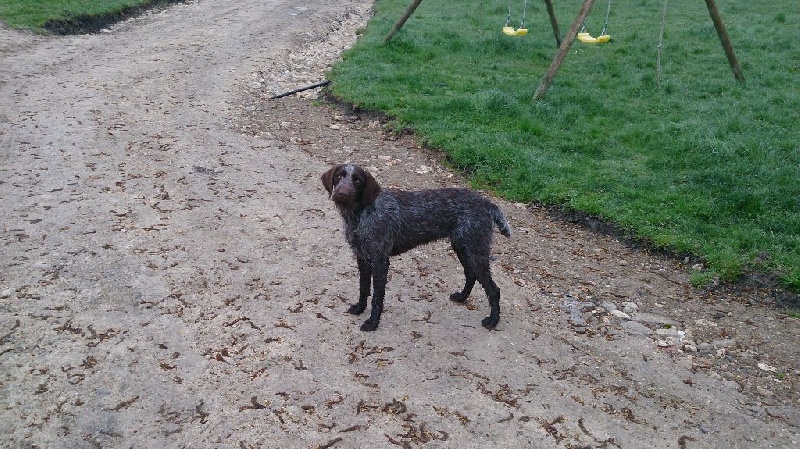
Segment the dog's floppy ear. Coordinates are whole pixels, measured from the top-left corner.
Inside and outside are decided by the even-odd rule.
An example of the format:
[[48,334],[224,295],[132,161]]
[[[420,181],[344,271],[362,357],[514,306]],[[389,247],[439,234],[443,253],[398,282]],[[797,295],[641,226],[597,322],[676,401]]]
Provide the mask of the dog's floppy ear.
[[361,206],[366,207],[372,204],[376,199],[381,191],[381,187],[370,173],[364,170],[365,182],[366,184],[360,198]]
[[329,170],[322,175],[321,179],[323,184],[329,195],[332,191],[333,187],[333,177],[335,172],[340,166],[335,166]]

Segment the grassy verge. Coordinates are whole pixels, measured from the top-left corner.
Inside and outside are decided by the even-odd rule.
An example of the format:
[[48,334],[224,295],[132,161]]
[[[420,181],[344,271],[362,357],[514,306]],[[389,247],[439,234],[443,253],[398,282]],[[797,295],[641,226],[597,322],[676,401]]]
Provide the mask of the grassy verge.
[[[719,5],[748,83],[736,85],[703,1],[669,3],[659,86],[656,74],[656,53],[663,2],[644,0],[612,4],[609,31],[614,41],[604,45],[575,44],[544,100],[533,102],[531,98],[554,54],[555,44],[543,2],[528,2],[528,36],[512,38],[501,33],[509,3],[425,0],[393,41],[385,46],[381,41],[410,0],[377,0],[374,16],[358,43],[329,74],[334,95],[364,108],[382,110],[396,119],[397,126],[413,128],[426,144],[444,151],[454,165],[470,172],[476,185],[490,188],[513,200],[558,205],[612,221],[632,236],[674,252],[702,257],[706,267],[695,275],[699,283],[716,277],[732,281],[747,271],[774,274],[791,290],[800,291],[800,88],[800,39],[800,13],[793,0],[779,0],[767,3],[731,0]],[[574,1],[554,2],[563,33],[567,30],[582,2]],[[598,2],[587,22],[590,31],[598,35],[605,17],[605,2]],[[513,1],[512,21],[518,23],[523,1]]]
[[12,28],[26,28],[41,32],[49,31],[58,34],[93,32],[118,21],[139,13],[154,6],[171,3],[177,3],[183,0],[5,0],[0,3],[0,19]]

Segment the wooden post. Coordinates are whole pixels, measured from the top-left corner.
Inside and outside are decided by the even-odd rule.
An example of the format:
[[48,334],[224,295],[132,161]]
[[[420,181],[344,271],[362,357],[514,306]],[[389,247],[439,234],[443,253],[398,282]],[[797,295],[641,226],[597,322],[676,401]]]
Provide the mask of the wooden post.
[[561,44],[561,38],[558,23],[555,15],[553,6],[551,0],[544,0],[546,5],[547,10],[550,20],[553,31],[556,41],[557,49]]
[[423,0],[414,0],[412,4],[408,7],[403,15],[395,24],[393,28],[384,40],[384,43],[388,43],[393,37],[402,27],[422,1]]
[[577,35],[579,29],[581,25],[585,20],[595,1],[596,0],[585,0],[581,8],[566,37],[562,42],[549,68],[536,91],[533,97],[534,101],[538,100],[545,94],[567,54],[571,46]]
[[732,44],[718,10],[715,4],[714,0],[705,0],[708,9],[720,40],[736,80],[741,83],[746,82],[733,49]]

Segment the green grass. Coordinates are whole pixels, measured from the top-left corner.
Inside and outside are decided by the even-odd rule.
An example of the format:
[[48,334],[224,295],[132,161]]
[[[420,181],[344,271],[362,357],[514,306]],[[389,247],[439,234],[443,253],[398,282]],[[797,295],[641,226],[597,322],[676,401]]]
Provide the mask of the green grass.
[[[610,29],[613,42],[597,46],[575,43],[546,96],[536,103],[531,99],[556,50],[543,2],[528,2],[528,36],[511,38],[502,34],[507,2],[425,0],[393,41],[385,45],[381,42],[410,0],[377,0],[375,14],[358,43],[329,74],[334,95],[363,108],[385,111],[399,126],[413,129],[426,145],[443,150],[453,165],[470,173],[476,186],[492,189],[511,200],[564,206],[614,222],[630,235],[671,251],[703,257],[709,270],[695,278],[734,280],[747,271],[776,274],[789,289],[800,292],[800,38],[800,12],[794,0],[768,2],[730,1],[718,4],[748,83],[736,84],[703,1],[669,3],[659,87],[656,82],[656,52],[663,1],[640,1],[612,4]],[[567,31],[582,1],[554,2],[562,33]],[[598,35],[605,16],[605,2],[599,2],[586,23]],[[523,1],[514,1],[516,21]]]
[[[155,5],[165,3],[174,3],[178,0],[0,0],[0,19],[9,26],[13,28],[27,28],[42,32],[56,24],[64,23],[68,24],[66,29],[55,26],[56,30],[71,31],[81,31],[82,24],[86,24],[91,22],[103,24],[111,23],[130,14],[131,11],[135,11]],[[97,27],[88,26],[88,31]]]

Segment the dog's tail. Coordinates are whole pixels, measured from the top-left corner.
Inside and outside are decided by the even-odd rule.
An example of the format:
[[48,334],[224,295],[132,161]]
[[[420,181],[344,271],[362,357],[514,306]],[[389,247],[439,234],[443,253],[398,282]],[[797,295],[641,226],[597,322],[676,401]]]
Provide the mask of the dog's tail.
[[494,222],[498,227],[501,234],[509,238],[511,234],[511,229],[508,222],[499,207],[493,204],[491,205],[495,207],[490,208],[490,214]]

